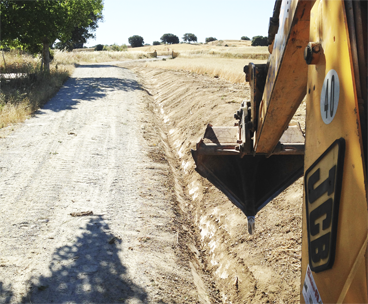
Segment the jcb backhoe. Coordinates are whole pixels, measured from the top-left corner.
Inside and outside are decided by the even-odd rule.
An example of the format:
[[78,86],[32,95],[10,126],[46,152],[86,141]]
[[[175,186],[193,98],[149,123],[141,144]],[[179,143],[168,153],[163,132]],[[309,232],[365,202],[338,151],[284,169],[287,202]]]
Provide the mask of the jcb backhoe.
[[[235,115],[235,126],[219,127],[208,125],[203,138],[192,152],[196,165],[196,170],[226,194],[233,203],[247,215],[249,233],[255,233],[255,215],[281,192],[299,178],[304,176],[304,192],[302,248],[301,303],[367,303],[368,266],[367,235],[368,222],[367,201],[367,28],[367,1],[327,0],[277,0],[270,20],[268,41],[270,54],[267,64],[250,64],[243,69],[251,91],[251,99],[243,102]],[[299,125],[288,125],[303,99],[306,103],[306,122],[305,135]]]

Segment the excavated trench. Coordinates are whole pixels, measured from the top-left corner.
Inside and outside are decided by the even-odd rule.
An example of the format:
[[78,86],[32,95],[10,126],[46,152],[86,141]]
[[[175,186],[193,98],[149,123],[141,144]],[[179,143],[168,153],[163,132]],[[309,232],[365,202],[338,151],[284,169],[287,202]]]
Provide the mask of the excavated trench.
[[[250,236],[247,231],[247,221],[245,215],[230,202],[221,192],[195,172],[190,150],[195,148],[195,144],[201,138],[208,123],[217,126],[232,126],[234,122],[232,117],[243,99],[249,99],[249,87],[245,85],[237,85],[218,79],[186,72],[165,70],[142,67],[136,67],[131,69],[137,73],[155,108],[155,113],[166,141],[173,154],[171,166],[175,175],[184,187],[183,194],[190,197],[190,201],[180,205],[183,212],[193,224],[198,233],[197,250],[193,250],[195,258],[202,262],[204,271],[212,276],[222,303],[299,303],[301,264],[302,183],[301,178],[282,193],[262,210],[256,217],[256,232]],[[292,120],[304,125],[305,107],[303,103]]]

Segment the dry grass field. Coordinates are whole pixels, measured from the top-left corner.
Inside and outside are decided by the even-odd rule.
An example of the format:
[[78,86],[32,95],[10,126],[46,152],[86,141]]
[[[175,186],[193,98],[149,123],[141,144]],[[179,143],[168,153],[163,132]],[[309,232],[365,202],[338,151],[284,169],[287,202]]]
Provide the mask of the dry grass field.
[[[71,52],[53,51],[54,58],[50,67],[50,74],[46,75],[40,72],[41,61],[40,56],[34,56],[17,51],[5,52],[0,60],[1,83],[0,98],[0,128],[23,121],[31,114],[51,98],[57,91],[74,70],[74,66],[78,64],[133,60],[151,58],[148,54],[156,50],[159,55],[169,54],[173,51],[179,53],[178,58],[162,61],[148,62],[144,64],[149,67],[172,70],[183,70],[195,73],[224,79],[233,83],[244,83],[243,67],[251,61],[255,63],[265,62],[268,57],[267,47],[250,47],[250,41],[232,40],[220,40],[204,44],[185,44],[147,46],[136,48],[130,48],[126,51],[87,51]],[[8,79],[10,73],[16,75],[16,79]]]
[[250,45],[250,41],[232,40],[221,40],[203,44],[187,44],[185,43],[181,44],[169,45],[145,46],[137,48],[129,48],[128,53],[143,52],[152,52],[155,50],[160,54],[174,51],[179,53],[179,57],[191,58],[198,57],[211,57],[241,59],[267,59],[269,55],[267,47],[253,47]]
[[131,52],[123,51],[119,52],[111,51],[96,51],[90,52],[92,51],[69,52],[55,51],[55,57],[54,61],[59,64],[73,64],[94,63],[105,62],[130,60],[148,58],[147,54],[143,51]]
[[[213,41],[205,44],[201,43],[184,43],[169,45],[152,45],[134,48],[129,48],[128,51],[138,51],[149,52],[154,50],[161,51],[167,50],[169,48],[179,52],[183,51],[202,50],[207,50],[213,48],[219,48],[217,47],[224,48],[247,47],[251,47],[251,41],[235,40],[216,40],[218,41]],[[224,46],[227,45],[227,47]]]
[[267,47],[251,47],[250,41],[234,40],[220,40],[211,42],[207,44],[189,44],[185,43],[172,45],[166,45],[146,46],[135,48],[129,48],[128,51],[116,52],[107,51],[95,52],[87,51],[83,52],[55,52],[55,61],[59,64],[92,63],[103,62],[132,60],[148,58],[147,54],[152,52],[157,51],[158,55],[168,55],[173,51],[180,54],[175,60],[147,63],[147,66],[168,69],[184,70],[201,74],[206,74],[215,77],[219,77],[235,83],[243,83],[244,79],[243,66],[249,63],[250,60],[255,63],[263,62],[267,59],[269,55]]
[[256,63],[264,63],[269,55],[267,47],[254,47],[250,46],[250,41],[223,40],[225,41],[216,41],[206,44],[181,44],[170,46],[147,46],[128,50],[131,52],[146,50],[147,52],[157,50],[158,54],[171,50],[179,53],[179,56],[173,60],[150,62],[146,63],[146,67],[150,67],[174,70],[183,70],[195,73],[224,79],[233,83],[244,83],[244,76],[243,67],[251,62]]
[[215,58],[207,57],[179,57],[172,60],[147,62],[145,67],[150,67],[173,70],[182,70],[223,79],[235,83],[244,83],[245,79],[245,75],[243,71],[243,67],[251,62],[256,63],[264,63],[264,60],[252,59],[234,59],[213,57]]
[[4,53],[1,59],[0,70],[2,74],[0,78],[1,83],[0,98],[0,128],[23,121],[31,114],[44,104],[54,95],[69,76],[74,71],[74,65],[58,65],[55,60],[50,66],[50,73],[47,74],[40,72],[41,59],[36,57],[16,51]]

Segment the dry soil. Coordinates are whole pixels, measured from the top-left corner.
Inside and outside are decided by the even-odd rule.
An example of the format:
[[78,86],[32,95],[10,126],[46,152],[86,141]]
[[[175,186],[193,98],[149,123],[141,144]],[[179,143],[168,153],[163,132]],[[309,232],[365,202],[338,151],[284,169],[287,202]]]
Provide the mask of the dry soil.
[[[19,127],[3,129],[0,141],[0,231],[0,302],[13,303],[274,303],[298,303],[300,283],[302,180],[298,181],[263,209],[256,217],[256,232],[248,236],[246,217],[217,189],[195,172],[190,152],[204,132],[206,124],[233,126],[233,114],[239,107],[242,100],[249,98],[249,87],[182,71],[171,71],[147,68],[125,62],[118,67],[116,63],[80,66],[58,94],[41,110]],[[303,121],[305,109],[302,105],[294,119]]]
[[[140,77],[141,81],[152,96],[155,102],[157,115],[161,117],[161,128],[166,131],[168,143],[176,157],[177,165],[175,172],[185,186],[185,194],[191,197],[191,202],[185,205],[183,211],[195,225],[199,237],[197,258],[205,264],[204,270],[212,276],[216,286],[220,291],[220,303],[299,303],[301,253],[302,179],[299,180],[266,206],[256,217],[256,231],[252,236],[247,233],[247,221],[245,215],[230,202],[221,192],[195,172],[195,165],[190,152],[203,134],[208,123],[217,126],[230,126],[234,125],[233,113],[239,109],[242,100],[249,100],[249,85],[234,85],[221,79],[180,71],[174,71],[137,67],[133,69]],[[292,121],[299,122],[304,129],[305,105],[303,102]]]

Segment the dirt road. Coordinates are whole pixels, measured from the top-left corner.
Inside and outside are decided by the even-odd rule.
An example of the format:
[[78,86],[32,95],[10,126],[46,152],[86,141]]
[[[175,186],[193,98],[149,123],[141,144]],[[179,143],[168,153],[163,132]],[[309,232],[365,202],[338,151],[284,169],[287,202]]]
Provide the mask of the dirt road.
[[190,303],[209,302],[208,296],[195,286],[202,283],[188,257],[179,247],[182,236],[177,228],[186,226],[176,206],[175,187],[164,151],[164,146],[152,120],[152,116],[145,101],[146,92],[142,90],[133,73],[126,69],[106,64],[80,66],[59,92],[47,105],[9,135],[0,139],[0,303]]

